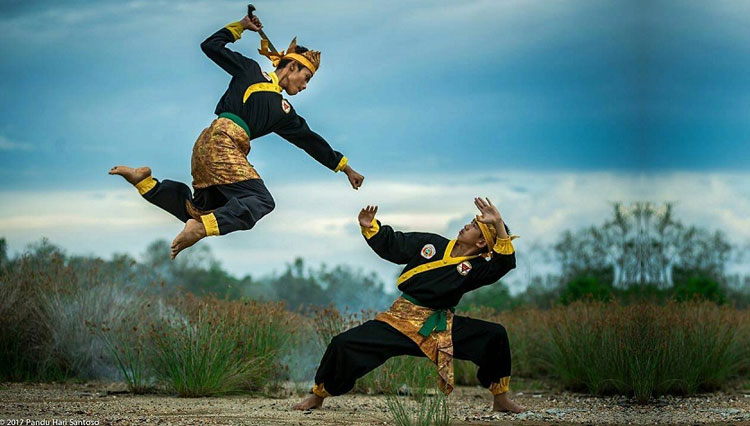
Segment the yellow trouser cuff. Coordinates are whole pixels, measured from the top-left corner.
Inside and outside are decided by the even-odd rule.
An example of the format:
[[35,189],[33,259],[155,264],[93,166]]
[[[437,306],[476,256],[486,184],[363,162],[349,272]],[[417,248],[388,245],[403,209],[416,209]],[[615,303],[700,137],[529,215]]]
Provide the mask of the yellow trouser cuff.
[[512,244],[512,240],[518,238],[518,236],[509,236],[508,238],[502,239],[498,238],[495,243],[493,250],[495,253],[507,255],[514,253],[514,248]]
[[502,394],[509,391],[510,375],[502,378],[496,383],[492,383],[489,387],[489,391],[494,395]]
[[331,396],[325,389],[323,384],[315,384],[312,389],[312,392],[319,397],[324,398]]
[[366,227],[360,226],[362,234],[366,237],[365,238],[369,240],[371,238],[379,232],[379,225],[376,219],[373,218],[372,222],[370,227]]
[[157,182],[152,176],[148,176],[148,177],[137,183],[135,186],[141,196],[148,192],[156,186]]
[[343,156],[336,168],[335,167],[334,172],[338,172],[344,169],[346,166],[348,162],[348,160],[346,156]]
[[229,24],[224,28],[226,28],[231,32],[234,37],[235,41],[241,38],[241,35],[244,30],[244,28],[241,23],[242,22],[237,21]]
[[206,232],[206,236],[215,236],[219,235],[219,229],[217,220],[213,213],[201,216],[201,221],[203,222]]

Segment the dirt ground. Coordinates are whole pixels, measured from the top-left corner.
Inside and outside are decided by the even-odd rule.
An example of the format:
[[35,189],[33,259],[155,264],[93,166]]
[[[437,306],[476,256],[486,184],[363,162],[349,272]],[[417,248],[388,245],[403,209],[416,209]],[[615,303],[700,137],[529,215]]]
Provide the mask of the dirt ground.
[[[69,384],[13,384],[0,384],[0,425],[118,425],[141,424],[180,425],[394,425],[388,414],[385,396],[349,395],[327,399],[322,409],[303,412],[291,410],[291,406],[301,398],[291,394],[285,398],[273,398],[243,395],[206,398],[180,398],[164,395],[132,395],[125,392],[123,384],[101,383]],[[739,389],[731,392],[705,394],[688,398],[667,397],[645,406],[636,405],[632,400],[622,397],[603,398],[549,390],[523,390],[522,386],[515,389],[512,398],[528,408],[527,412],[515,415],[490,412],[490,395],[485,389],[464,387],[456,389],[449,399],[455,425],[500,424],[504,425],[581,424],[591,425],[606,424],[750,424],[750,389]]]

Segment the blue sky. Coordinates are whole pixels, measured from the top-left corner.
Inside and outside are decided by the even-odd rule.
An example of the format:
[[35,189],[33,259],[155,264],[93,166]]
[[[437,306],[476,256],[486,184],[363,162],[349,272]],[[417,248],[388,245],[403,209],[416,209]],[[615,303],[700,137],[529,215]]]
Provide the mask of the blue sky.
[[[333,175],[295,147],[273,135],[254,141],[251,158],[278,201],[275,221],[296,213],[294,198],[309,203],[300,207],[314,221],[339,216],[324,206],[334,201],[356,212],[355,206],[370,203],[392,204],[388,198],[419,184],[425,197],[467,199],[463,210],[445,201],[449,214],[439,214],[439,204],[425,222],[418,203],[403,202],[412,208],[403,226],[426,226],[436,232],[452,232],[457,220],[470,216],[472,195],[451,193],[451,181],[471,192],[537,194],[521,201],[539,203],[543,195],[560,201],[534,209],[542,218],[575,218],[570,227],[594,222],[615,198],[682,202],[686,219],[713,213],[720,228],[744,239],[744,187],[750,187],[750,119],[750,3],[737,1],[356,1],[295,1],[255,2],[272,42],[282,48],[296,35],[300,44],[322,51],[322,66],[305,92],[290,99],[299,113],[367,178],[361,192],[349,191],[342,175]],[[124,183],[105,173],[114,164],[150,165],[156,177],[190,181],[190,151],[197,134],[212,120],[214,107],[230,78],[201,53],[199,43],[222,26],[243,16],[245,4],[225,1],[5,1],[0,4],[0,180],[0,230],[15,250],[46,235],[73,251],[106,254],[119,250],[136,253],[147,245],[146,236],[128,239],[141,220],[155,227],[147,235],[171,239],[180,226],[138,199]],[[275,240],[269,230],[283,223],[208,242],[235,272],[279,268],[293,234]],[[680,175],[684,184],[714,190],[717,180],[728,188],[714,205],[691,211],[693,192],[664,191]],[[575,214],[581,199],[561,186],[564,181],[586,186],[593,180],[609,184],[587,195],[593,209]],[[248,32],[230,47],[255,59],[268,70],[271,64],[257,54],[258,36]],[[250,264],[232,256],[258,241],[257,249],[279,254]],[[72,209],[61,232],[59,218],[45,213],[44,197],[57,200],[56,209]],[[345,259],[355,241],[325,249],[323,259]],[[538,235],[527,216],[514,222],[529,235]],[[366,268],[372,260],[364,251],[352,262]],[[95,222],[74,218],[76,212],[88,212]],[[100,225],[95,237],[75,237]],[[551,231],[537,238],[548,243],[555,234]]]

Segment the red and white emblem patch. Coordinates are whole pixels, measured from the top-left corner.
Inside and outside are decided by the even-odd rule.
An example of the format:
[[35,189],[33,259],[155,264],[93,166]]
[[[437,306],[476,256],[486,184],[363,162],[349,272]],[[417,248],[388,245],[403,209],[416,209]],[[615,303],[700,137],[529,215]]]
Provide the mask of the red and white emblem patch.
[[291,105],[289,103],[286,99],[282,99],[281,105],[283,110],[285,113],[289,113],[291,109]]
[[471,263],[468,261],[464,261],[457,265],[457,271],[458,271],[460,275],[465,276],[469,273],[472,268]]
[[269,74],[264,71],[262,71],[262,74],[269,82],[273,80],[272,79]]
[[434,256],[436,252],[435,247],[431,244],[427,244],[422,248],[421,252],[421,256],[425,258],[425,259],[429,259],[433,257]]

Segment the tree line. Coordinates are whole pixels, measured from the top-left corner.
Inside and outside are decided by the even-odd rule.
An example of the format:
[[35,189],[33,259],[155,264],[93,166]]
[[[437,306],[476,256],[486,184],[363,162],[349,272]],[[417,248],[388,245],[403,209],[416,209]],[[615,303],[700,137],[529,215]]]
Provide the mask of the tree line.
[[[746,255],[742,249],[731,244],[724,233],[711,229],[711,224],[687,225],[676,219],[674,205],[641,202],[628,205],[614,204],[610,217],[602,223],[577,230],[566,230],[547,249],[560,267],[556,274],[534,276],[521,294],[513,295],[502,281],[465,295],[459,307],[484,306],[502,310],[523,306],[547,308],[560,303],[567,304],[580,299],[664,302],[670,299],[684,300],[698,298],[745,307],[750,307],[750,276],[727,274],[727,265],[730,260],[739,261]],[[206,246],[196,246],[175,260],[170,260],[168,241],[159,240],[149,244],[140,261],[127,254],[114,255],[111,260],[81,256],[65,256],[66,262],[82,270],[95,269],[110,279],[159,292],[187,291],[197,294],[211,294],[222,298],[284,301],[291,310],[332,305],[341,310],[385,309],[395,296],[386,292],[386,284],[373,272],[368,273],[345,265],[311,267],[300,257],[285,265],[282,272],[260,277],[248,275],[237,277],[227,272]],[[41,259],[63,253],[61,249],[44,240],[30,246],[24,255]],[[0,267],[11,268],[15,260],[8,256],[6,240],[0,238]]]

